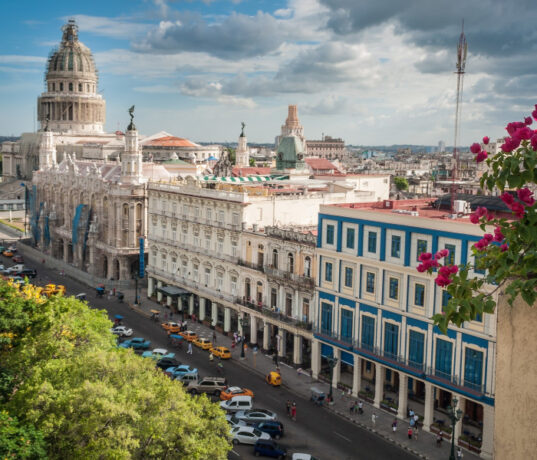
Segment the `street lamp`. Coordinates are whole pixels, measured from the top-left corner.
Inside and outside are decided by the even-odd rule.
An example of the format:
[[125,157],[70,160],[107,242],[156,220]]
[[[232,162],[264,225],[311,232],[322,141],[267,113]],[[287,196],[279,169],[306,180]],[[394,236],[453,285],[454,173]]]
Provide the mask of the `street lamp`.
[[332,402],[333,390],[332,386],[333,376],[333,371],[335,366],[337,365],[338,359],[334,357],[326,357],[330,370],[329,394],[328,399],[329,397],[330,402]]
[[455,426],[457,422],[461,419],[463,412],[461,409],[456,409],[458,402],[457,398],[453,397],[451,405],[447,407],[448,415],[450,417],[452,426],[451,447],[450,460],[455,460]]
[[21,187],[24,187],[24,237],[28,236],[27,235],[27,223],[28,203],[28,190],[26,184],[23,182],[20,183]]
[[244,333],[244,327],[248,326],[246,321],[243,317],[239,317],[238,320],[239,324],[241,328],[241,351],[240,358],[243,359],[245,358],[244,343],[245,334]]

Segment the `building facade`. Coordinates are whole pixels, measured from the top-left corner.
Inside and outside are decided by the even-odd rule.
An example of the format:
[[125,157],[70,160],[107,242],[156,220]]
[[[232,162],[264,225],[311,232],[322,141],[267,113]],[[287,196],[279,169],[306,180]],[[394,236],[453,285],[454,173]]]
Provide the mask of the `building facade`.
[[446,213],[428,207],[425,201],[409,201],[348,205],[322,206],[319,217],[317,258],[318,282],[312,365],[314,378],[326,369],[327,357],[338,358],[331,385],[346,383],[355,395],[371,398],[376,407],[392,404],[400,418],[406,418],[409,399],[423,405],[423,427],[427,430],[435,430],[434,410],[443,411],[456,396],[464,416],[455,429],[456,439],[462,434],[462,424],[475,427],[482,441],[481,456],[492,459],[495,384],[496,320],[494,314],[449,330],[445,336],[433,324],[431,317],[440,312],[448,297],[447,292],[434,284],[434,277],[416,271],[419,253],[448,249],[450,263],[464,264],[473,260],[471,245],[482,237],[481,229],[464,219],[447,220]]
[[304,129],[299,120],[298,115],[298,110],[296,105],[288,105],[288,116],[286,119],[285,124],[281,126],[281,131],[280,135],[276,137],[275,142],[275,146],[277,150],[279,146],[282,138],[289,136],[295,136],[299,138],[301,143],[306,150],[306,143],[304,135]]
[[324,158],[331,160],[335,160],[337,159],[341,160],[346,157],[348,153],[345,147],[345,142],[340,138],[333,138],[329,136],[323,136],[322,140],[306,140],[306,148],[309,156]]

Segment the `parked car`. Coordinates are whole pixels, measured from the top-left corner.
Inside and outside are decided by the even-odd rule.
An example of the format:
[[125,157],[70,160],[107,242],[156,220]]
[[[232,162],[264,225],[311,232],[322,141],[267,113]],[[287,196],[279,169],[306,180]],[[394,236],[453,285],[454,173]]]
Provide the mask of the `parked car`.
[[268,410],[262,409],[251,409],[249,410],[243,410],[236,412],[236,417],[243,420],[247,423],[251,424],[263,421],[276,420],[278,416],[273,412]]
[[256,444],[257,441],[261,439],[264,440],[271,440],[270,436],[266,433],[260,431],[253,427],[243,426],[236,426],[231,429],[231,435],[233,444]]
[[116,326],[110,329],[110,331],[114,334],[123,337],[128,337],[132,336],[133,332],[134,331],[130,328],[125,327],[127,326]]
[[292,456],[292,460],[320,460],[307,453],[294,453]]
[[24,261],[23,256],[19,254],[14,254],[12,259],[14,263],[23,263]]
[[207,350],[211,348],[212,346],[212,341],[206,338],[198,338],[193,341],[193,343],[194,345],[204,350]]
[[119,345],[119,346],[123,348],[144,349],[149,349],[151,342],[146,340],[145,339],[140,337],[136,337],[125,341]]
[[192,342],[198,338],[196,333],[194,331],[188,330],[187,331],[179,332],[179,335],[183,337],[185,339],[190,342]]
[[173,358],[175,357],[175,353],[168,353],[167,349],[162,349],[159,348],[155,349],[151,350],[153,351],[147,351],[143,352],[142,357],[153,358],[151,359],[158,360],[165,357],[166,358]]
[[233,412],[242,411],[248,410],[252,408],[252,398],[249,396],[237,396],[228,400],[220,402],[220,407],[225,410],[229,412]]
[[18,276],[31,278],[35,278],[37,275],[37,271],[34,269],[25,268],[25,269],[14,272],[15,275]]
[[13,257],[13,255],[14,255],[12,251],[8,249],[5,250],[1,253],[6,257]]
[[285,458],[287,455],[287,450],[282,446],[278,444],[271,439],[267,440],[262,438],[255,443],[254,448],[254,455],[259,456],[264,456],[281,459]]
[[229,359],[231,358],[231,354],[230,350],[226,347],[217,347],[213,348],[210,348],[210,353],[212,353],[215,357],[219,357],[221,359]]
[[8,248],[8,250],[9,250],[14,253],[17,252],[17,248],[15,244],[11,244]]
[[180,375],[179,375],[173,379],[177,381],[178,381],[184,385],[184,386],[188,386],[189,383],[197,381],[200,378],[196,369],[196,372],[193,372]]
[[6,269],[7,272],[13,274],[16,272],[23,270],[27,267],[24,266],[24,264],[16,264]]
[[250,390],[248,389],[235,386],[234,386],[226,388],[224,391],[223,390],[220,394],[220,399],[223,400],[228,400],[235,396],[249,396],[254,397],[254,393]]
[[[277,440],[283,436],[284,432],[284,428],[282,423],[278,421],[272,420],[268,420],[270,421],[265,421],[257,423],[254,426],[261,431],[268,433],[273,438]],[[237,417],[236,418],[238,420],[242,420]]]
[[228,423],[232,428],[238,426],[247,426],[247,424],[243,421],[238,419],[233,415],[235,414],[226,414],[226,420]]
[[167,331],[172,333],[176,333],[180,331],[181,327],[178,323],[174,322],[166,322],[161,324],[161,326]]
[[174,359],[175,358],[162,357],[157,361],[156,366],[161,369],[165,370],[171,367],[176,367],[181,365],[182,364]]
[[226,382],[226,378],[216,377],[205,377],[199,380],[188,383],[187,391],[193,394],[203,393],[209,393],[216,396],[219,396],[221,392],[227,388]]
[[185,364],[182,364],[182,365],[166,369],[165,373],[175,378],[176,377],[189,373],[197,373],[197,369]]

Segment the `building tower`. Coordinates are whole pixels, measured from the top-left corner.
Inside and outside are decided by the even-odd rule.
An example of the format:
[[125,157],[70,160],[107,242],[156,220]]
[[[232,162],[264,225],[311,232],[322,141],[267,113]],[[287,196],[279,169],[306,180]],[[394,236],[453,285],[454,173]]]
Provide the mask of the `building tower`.
[[56,158],[56,152],[54,136],[53,132],[51,132],[46,124],[42,133],[39,148],[39,170],[46,170],[55,167],[57,163]]
[[59,132],[89,134],[102,133],[105,120],[105,102],[101,95],[97,94],[97,72],[91,51],[78,40],[78,28],[74,20],[70,19],[62,29],[63,33],[62,40],[58,49],[52,51],[48,61],[48,65],[45,76],[46,90],[38,99],[38,118],[42,130],[48,117],[50,130]]
[[249,151],[247,145],[247,139],[244,132],[245,125],[243,121],[241,133],[238,139],[238,146],[236,152],[236,165],[239,167],[245,167],[249,166]]
[[125,150],[121,155],[121,177],[120,182],[123,184],[131,184],[136,185],[143,182],[142,169],[142,153],[138,139],[138,132],[133,122],[134,112],[134,105],[129,110],[131,120],[127,128],[125,135]]
[[276,147],[277,149],[282,139],[287,136],[296,136],[300,139],[303,146],[306,146],[303,127],[300,122],[298,118],[298,113],[296,105],[288,105],[288,116],[285,123],[281,128],[281,135],[276,137]]

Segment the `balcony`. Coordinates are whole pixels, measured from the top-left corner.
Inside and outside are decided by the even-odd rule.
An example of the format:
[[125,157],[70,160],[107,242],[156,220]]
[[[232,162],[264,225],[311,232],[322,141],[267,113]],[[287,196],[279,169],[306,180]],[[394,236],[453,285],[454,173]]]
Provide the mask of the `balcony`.
[[287,281],[304,288],[313,289],[316,281],[312,278],[304,275],[299,275],[283,270],[275,268],[271,266],[265,266],[265,273],[270,277],[276,278],[281,281]]
[[298,319],[285,315],[278,311],[275,311],[270,307],[261,303],[257,303],[251,300],[247,300],[246,298],[235,297],[235,303],[239,304],[256,311],[261,313],[266,316],[282,322],[290,324],[294,326],[308,331],[312,331],[312,323],[307,321],[302,321]]
[[245,267],[247,267],[265,273],[265,269],[263,265],[261,264],[250,262],[240,259],[238,260],[238,265]]

